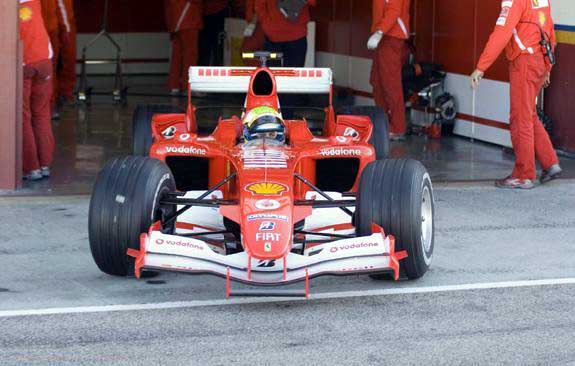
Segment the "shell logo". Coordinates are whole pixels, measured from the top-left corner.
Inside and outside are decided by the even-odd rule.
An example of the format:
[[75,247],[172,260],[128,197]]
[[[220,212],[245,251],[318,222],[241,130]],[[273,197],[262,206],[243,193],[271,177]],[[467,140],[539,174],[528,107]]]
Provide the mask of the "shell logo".
[[29,7],[21,7],[19,10],[19,17],[21,22],[27,22],[31,20],[32,18],[33,12],[31,8]]
[[288,191],[288,187],[284,185],[279,183],[265,182],[255,183],[246,186],[246,190],[253,194],[264,195],[280,195],[285,192]]
[[539,13],[539,21],[542,27],[543,26],[546,24],[546,16],[544,12],[542,11],[540,12]]

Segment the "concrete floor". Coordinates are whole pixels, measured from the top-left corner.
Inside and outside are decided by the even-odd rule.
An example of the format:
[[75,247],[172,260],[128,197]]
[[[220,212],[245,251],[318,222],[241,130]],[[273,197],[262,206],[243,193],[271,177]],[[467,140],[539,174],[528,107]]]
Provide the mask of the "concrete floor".
[[[186,99],[161,96],[165,91],[158,80],[144,80],[152,84],[142,84],[142,79],[129,80],[131,95],[126,106],[114,105],[110,96],[95,96],[91,107],[69,105],[65,107],[60,120],[53,123],[57,145],[53,167],[53,175],[50,179],[37,182],[24,182],[22,190],[15,192],[0,192],[0,195],[43,195],[50,194],[61,195],[88,194],[99,171],[108,159],[116,156],[129,154],[131,150],[131,128],[133,111],[138,104],[168,104],[184,107]],[[392,144],[391,155],[396,158],[403,157],[410,157],[423,161],[435,182],[472,181],[483,181],[499,179],[508,175],[512,170],[514,156],[507,150],[493,145],[458,137],[445,137],[440,140],[434,140],[421,136],[410,136],[406,142]],[[197,104],[202,106],[219,105],[242,105],[243,98],[212,97],[197,100]],[[216,109],[203,112],[200,116],[200,124],[206,126],[213,124],[220,112]],[[563,177],[575,179],[575,159],[562,159],[562,165],[566,171]],[[322,116],[316,114],[306,116],[314,122],[320,124]],[[223,113],[231,115],[240,109],[228,109]],[[141,94],[152,94],[156,96],[141,96]]]
[[[268,363],[282,365],[305,364],[323,365],[346,364],[381,365],[399,361],[403,365],[460,365],[483,364],[530,365],[575,365],[575,312],[575,180],[562,180],[525,192],[497,190],[489,183],[445,183],[436,185],[436,250],[430,271],[419,281],[380,282],[361,276],[319,278],[311,281],[312,299],[306,301],[228,302],[224,300],[224,280],[209,276],[190,276],[167,273],[147,281],[112,277],[99,272],[91,258],[87,238],[88,197],[0,197],[0,361],[0,365],[210,365]],[[522,287],[526,282],[544,280],[541,285]],[[38,315],[25,315],[28,309],[38,310]]]

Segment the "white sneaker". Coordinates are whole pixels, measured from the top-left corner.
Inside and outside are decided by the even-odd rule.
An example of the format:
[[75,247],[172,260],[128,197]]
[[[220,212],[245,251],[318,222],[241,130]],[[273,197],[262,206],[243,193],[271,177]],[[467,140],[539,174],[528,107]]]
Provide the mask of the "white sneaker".
[[43,167],[42,166],[40,170],[43,177],[50,177],[51,174],[50,167],[46,166]]
[[38,170],[33,170],[24,175],[23,178],[24,180],[35,181],[40,180],[43,178],[42,173],[40,169],[36,169]]

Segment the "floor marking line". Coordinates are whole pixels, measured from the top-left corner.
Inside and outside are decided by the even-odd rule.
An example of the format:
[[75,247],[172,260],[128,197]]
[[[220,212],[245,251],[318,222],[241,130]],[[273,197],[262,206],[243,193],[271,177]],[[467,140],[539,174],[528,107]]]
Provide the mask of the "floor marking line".
[[[310,301],[303,298],[232,298],[234,299],[183,301],[175,302],[133,304],[70,307],[0,311],[0,318],[32,316],[92,313],[131,311],[178,309],[213,306],[270,303],[293,301]],[[383,296],[410,294],[418,294],[481,290],[511,288],[534,287],[566,285],[575,285],[575,278],[557,278],[555,279],[512,281],[481,283],[420,287],[407,287],[357,291],[320,293],[310,296],[310,300],[337,299]]]

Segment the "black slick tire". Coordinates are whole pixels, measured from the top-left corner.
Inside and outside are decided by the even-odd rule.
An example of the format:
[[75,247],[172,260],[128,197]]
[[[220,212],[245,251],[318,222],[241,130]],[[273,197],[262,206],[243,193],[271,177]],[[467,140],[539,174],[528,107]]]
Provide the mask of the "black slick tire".
[[114,158],[108,162],[98,176],[94,186],[89,209],[89,239],[90,247],[93,258],[100,270],[108,274],[118,276],[131,276],[134,272],[134,259],[127,255],[128,248],[139,249],[139,240],[140,234],[147,231],[152,223],[175,211],[175,206],[161,207],[159,202],[167,193],[176,191],[174,179],[169,169],[163,162],[150,158],[129,156],[121,158]]
[[[395,251],[407,250],[408,257],[400,262],[401,276],[410,279],[417,279],[424,275],[431,263],[434,247],[434,202],[432,184],[426,169],[420,162],[410,159],[373,161],[364,169],[360,181],[357,197],[355,223],[357,236],[366,236],[372,234],[371,223],[378,224],[384,229],[387,235],[393,235],[396,240]],[[377,279],[389,279],[390,275],[371,275]]]

